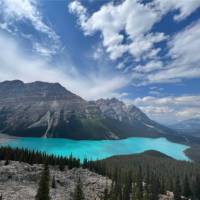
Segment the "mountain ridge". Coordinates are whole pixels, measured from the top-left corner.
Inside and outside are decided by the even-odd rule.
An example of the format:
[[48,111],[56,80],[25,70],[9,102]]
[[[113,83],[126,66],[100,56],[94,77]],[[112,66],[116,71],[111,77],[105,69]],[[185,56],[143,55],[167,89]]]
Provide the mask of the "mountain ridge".
[[200,118],[198,117],[194,118],[193,118],[181,121],[175,124],[170,125],[169,127],[177,131],[178,133],[183,134],[189,135],[191,136],[200,137]]
[[95,101],[87,101],[75,94],[69,91],[58,83],[49,83],[37,81],[32,83],[24,83],[18,79],[13,81],[5,81],[0,83],[0,132],[18,136],[41,137],[59,137],[75,139],[116,139],[137,136],[162,137],[173,131],[148,118],[140,109],[134,106],[129,106],[115,98],[109,99],[102,99]]

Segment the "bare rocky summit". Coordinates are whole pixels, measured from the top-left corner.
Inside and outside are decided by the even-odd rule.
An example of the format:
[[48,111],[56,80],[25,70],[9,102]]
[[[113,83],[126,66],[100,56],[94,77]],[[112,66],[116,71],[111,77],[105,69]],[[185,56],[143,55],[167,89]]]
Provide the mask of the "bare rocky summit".
[[[34,200],[37,190],[41,172],[42,172],[43,166],[38,164],[30,165],[26,163],[21,163],[14,161],[10,161],[9,165],[5,165],[5,161],[0,161],[0,192],[3,196],[3,200]],[[66,169],[64,171],[60,171],[57,167],[50,166],[50,173],[51,181],[54,176],[55,177],[56,183],[56,187],[57,188],[53,189],[50,184],[50,193],[51,199],[56,200],[72,200],[71,195],[73,192],[79,177],[80,177],[81,181],[83,185],[83,189],[86,200],[100,200],[100,198],[103,194],[105,187],[111,185],[111,180],[107,178],[92,172],[86,169],[78,168],[74,168],[70,170]]]

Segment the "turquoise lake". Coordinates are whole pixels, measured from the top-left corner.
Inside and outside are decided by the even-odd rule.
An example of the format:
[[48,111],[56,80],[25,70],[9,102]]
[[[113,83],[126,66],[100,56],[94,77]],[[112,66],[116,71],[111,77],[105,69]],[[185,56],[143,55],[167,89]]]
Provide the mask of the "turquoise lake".
[[68,156],[72,153],[74,157],[80,158],[81,161],[86,157],[93,160],[106,158],[115,155],[123,155],[128,154],[139,153],[143,152],[147,150],[156,150],[168,155],[178,160],[189,160],[187,156],[183,153],[188,147],[188,146],[176,143],[171,142],[164,138],[158,138],[154,139],[150,138],[144,138],[134,137],[130,138],[118,140],[77,140],[50,138],[22,138],[12,139],[5,143],[0,145],[6,146],[8,145],[12,147],[26,148],[30,150],[36,150],[44,152],[58,156]]

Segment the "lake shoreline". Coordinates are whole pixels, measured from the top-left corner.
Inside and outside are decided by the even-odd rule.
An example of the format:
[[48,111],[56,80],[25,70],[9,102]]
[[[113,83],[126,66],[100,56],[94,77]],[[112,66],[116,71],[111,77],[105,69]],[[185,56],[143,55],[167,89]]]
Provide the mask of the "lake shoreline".
[[19,139],[21,137],[11,136],[7,134],[0,133],[0,144],[6,143],[10,141],[11,140],[15,139]]
[[[7,145],[15,148],[15,147],[38,151],[46,152],[48,154],[53,154],[57,156],[68,156],[72,153],[75,157],[83,159],[86,157],[93,160],[98,159],[102,159],[107,158],[111,156],[118,155],[123,155],[141,153],[148,150],[155,150],[165,154],[173,157],[178,160],[184,160],[188,161],[191,159],[185,154],[185,150],[189,149],[190,147],[182,144],[169,141],[168,139],[163,137],[157,138],[138,137],[134,137],[118,140],[100,140],[102,141],[94,140],[77,140],[58,138],[34,138],[36,137],[31,138],[21,137],[20,138],[1,134],[0,137],[0,146],[4,146]],[[177,151],[173,151],[173,149]]]

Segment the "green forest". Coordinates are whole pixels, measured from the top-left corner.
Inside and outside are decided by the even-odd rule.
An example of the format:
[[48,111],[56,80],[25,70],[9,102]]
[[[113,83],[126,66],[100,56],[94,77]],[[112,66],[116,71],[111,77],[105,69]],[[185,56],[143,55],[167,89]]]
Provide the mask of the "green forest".
[[[168,191],[173,191],[175,200],[187,199],[198,200],[200,199],[200,164],[198,163],[182,161],[178,161],[161,153],[154,151],[148,151],[141,154],[118,156],[114,156],[107,159],[95,161],[90,161],[85,158],[82,164],[79,159],[74,158],[73,155],[66,158],[64,157],[57,157],[43,153],[31,151],[23,149],[14,149],[7,147],[0,147],[0,160],[5,160],[5,165],[8,165],[11,160],[14,161],[25,162],[31,164],[42,164],[44,165],[38,185],[38,190],[35,199],[38,200],[50,200],[49,191],[49,187],[56,187],[55,181],[54,177],[50,183],[49,165],[54,165],[59,166],[59,170],[65,170],[65,168],[71,169],[75,167],[79,167],[86,168],[101,175],[109,177],[112,181],[111,187],[107,186],[102,196],[102,200],[158,200],[160,194],[164,194]],[[81,180],[79,179],[72,195],[72,200],[84,200],[84,189],[83,191]]]

